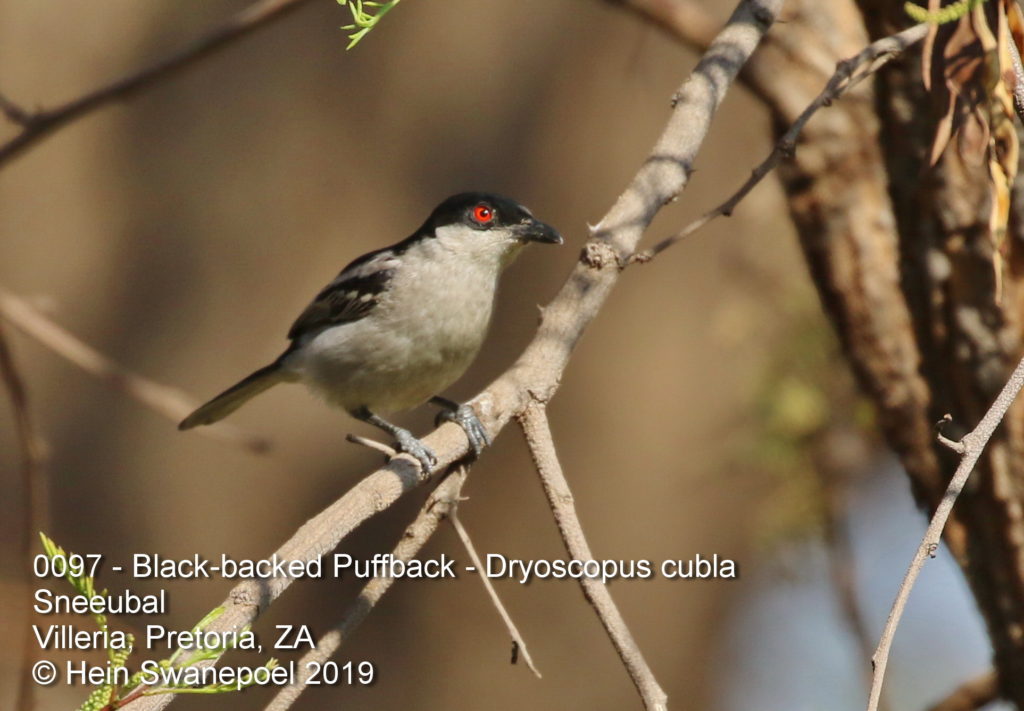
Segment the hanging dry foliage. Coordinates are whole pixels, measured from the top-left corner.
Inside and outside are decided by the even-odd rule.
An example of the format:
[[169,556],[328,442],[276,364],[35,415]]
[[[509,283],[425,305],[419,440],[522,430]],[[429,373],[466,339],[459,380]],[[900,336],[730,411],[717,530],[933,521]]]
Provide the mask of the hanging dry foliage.
[[[930,164],[934,165],[953,145],[958,158],[969,165],[987,165],[993,198],[988,219],[988,235],[992,245],[997,299],[1001,297],[1004,246],[1010,207],[1010,190],[1017,171],[1019,145],[1014,123],[1013,91],[1016,81],[1011,52],[1020,50],[1024,36],[1024,18],[1018,5],[1011,0],[994,0],[986,3],[974,2],[954,21],[950,32],[944,24],[934,23],[925,44],[922,67],[924,83],[943,111],[931,148]],[[930,0],[929,11],[934,16],[941,11],[936,0]]]

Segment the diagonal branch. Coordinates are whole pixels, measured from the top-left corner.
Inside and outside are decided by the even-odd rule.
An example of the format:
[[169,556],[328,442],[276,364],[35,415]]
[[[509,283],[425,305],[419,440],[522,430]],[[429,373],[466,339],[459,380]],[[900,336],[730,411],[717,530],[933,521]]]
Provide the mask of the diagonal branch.
[[[558,459],[545,409],[541,403],[533,402],[518,417],[534,462],[567,551],[574,560],[585,561],[594,560],[575,509],[573,496]],[[584,596],[594,609],[649,711],[664,711],[667,707],[667,696],[658,683],[604,583],[600,579],[583,576],[579,580]]]
[[457,513],[457,505],[452,505],[449,518],[469,556],[489,597],[506,627],[513,642],[512,663],[515,664],[520,653],[528,667],[538,679],[543,677],[534,663],[524,640],[518,630],[485,572],[485,568],[466,529],[463,525]]
[[22,107],[10,100],[2,94],[0,94],[0,112],[11,122],[25,127],[31,120],[31,113]]
[[[783,0],[741,0],[732,16],[678,92],[665,129],[629,185],[593,231],[577,264],[553,301],[545,308],[537,335],[517,361],[472,402],[491,440],[537,396],[547,401],[555,393],[572,352],[587,326],[596,317],[618,280],[622,270],[653,217],[685,187],[695,159],[725,93],[778,14]],[[275,554],[281,560],[313,560],[335,548],[357,526],[427,480],[427,476],[400,457],[368,476],[325,510],[304,525]],[[224,611],[208,628],[213,632],[238,630],[254,621],[293,582],[288,577],[245,581],[234,588],[223,603]],[[461,427],[447,422],[422,440],[437,456],[440,471],[467,453],[468,443]],[[170,694],[142,698],[124,707],[133,711],[160,710],[173,700]]]
[[940,435],[940,441],[961,455],[961,460],[930,522],[900,586],[873,658],[872,662],[874,673],[867,711],[876,711],[878,704],[893,638],[913,586],[927,559],[934,556],[939,546],[943,529],[955,502],[965,485],[986,445],[1024,384],[1024,360],[1022,358],[992,405],[975,428],[958,442],[951,441]]
[[6,99],[0,101],[0,109],[14,122],[22,126],[21,131],[0,146],[0,167],[24,151],[62,128],[96,109],[118,100],[124,99],[168,77],[215,52],[235,40],[279,17],[307,0],[260,0],[195,40],[177,53],[54,108],[28,112]]
[[725,201],[678,232],[664,239],[648,250],[638,253],[634,259],[641,262],[648,261],[720,216],[730,216],[739,202],[777,166],[782,159],[792,155],[797,148],[797,140],[805,125],[818,110],[830,104],[848,90],[875,72],[889,61],[925,37],[928,25],[920,24],[876,41],[853,57],[838,64],[835,72],[822,91],[779,139],[768,157],[752,171],[751,175],[736,192]]
[[[794,69],[825,78],[830,74],[834,66],[830,53],[824,52],[802,28],[801,9],[790,4],[787,11],[795,18],[787,27],[787,32],[770,34],[758,49],[756,60],[745,64],[738,79],[752,94],[774,113],[777,119],[788,123],[796,116],[800,107],[812,98],[806,82],[793,82]],[[681,46],[698,53],[704,52],[714,38],[719,24],[707,7],[696,0],[603,0],[607,3],[624,9],[661,30]]]
[[[87,372],[128,395],[154,411],[176,423],[193,411],[198,403],[179,389],[158,383],[134,372],[117,363],[82,341],[23,300],[0,288],[0,319],[5,319],[20,331]],[[271,447],[267,439],[246,432],[238,427],[222,423],[213,428],[205,428],[199,432],[214,438],[237,443],[255,453],[264,453]]]
[[[314,647],[300,659],[295,682],[281,688],[263,711],[284,711],[291,707],[305,689],[311,674],[311,664],[315,662],[326,662],[369,614],[395,581],[391,578],[378,577],[371,580],[365,585],[354,602],[348,607],[335,627],[320,638]],[[424,504],[416,518],[406,529],[392,553],[395,559],[406,562],[414,558],[437,529],[442,519],[453,511],[467,477],[468,469],[464,467],[457,467],[440,482]]]

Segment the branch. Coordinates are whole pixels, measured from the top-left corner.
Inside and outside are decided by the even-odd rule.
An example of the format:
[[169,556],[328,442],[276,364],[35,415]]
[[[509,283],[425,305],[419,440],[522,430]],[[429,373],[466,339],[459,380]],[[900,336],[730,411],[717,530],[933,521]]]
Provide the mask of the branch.
[[[519,415],[519,421],[567,551],[574,560],[589,561],[594,559],[582,529],[574,504],[574,499],[558,459],[544,406],[539,401],[531,404]],[[642,698],[646,709],[664,711],[667,707],[667,696],[658,683],[603,582],[599,579],[583,576],[579,580],[584,596],[594,609]]]
[[989,671],[960,685],[946,697],[937,703],[930,707],[928,711],[975,711],[998,699],[999,695],[998,678],[994,669]]
[[0,109],[14,122],[22,126],[22,131],[0,146],[0,166],[55,132],[92,111],[116,100],[127,98],[138,92],[212,54],[226,45],[302,4],[306,0],[260,0],[195,40],[177,53],[54,108],[28,112],[6,99],[0,101]]
[[[46,457],[46,447],[36,428],[30,413],[27,392],[22,378],[14,360],[2,322],[0,322],[0,373],[8,394],[14,414],[16,435],[21,450],[26,519],[23,532],[22,553],[26,571],[31,571],[36,533],[48,526],[48,500],[44,464]],[[34,686],[28,665],[36,648],[32,631],[32,612],[29,606],[22,632],[22,667],[19,673],[16,708],[20,710],[31,709]]]
[[[536,336],[517,361],[472,402],[492,442],[512,417],[524,410],[535,394],[549,399],[555,392],[577,341],[604,304],[652,218],[685,187],[693,164],[715,113],[738,72],[775,19],[783,0],[741,0],[734,14],[678,92],[666,128],[628,187],[593,230],[572,273],[544,312]],[[391,506],[402,495],[425,482],[428,476],[400,457],[367,477],[302,527],[275,553],[280,560],[313,560],[334,549],[344,537],[371,516]],[[223,604],[225,611],[210,626],[210,632],[236,631],[253,622],[293,581],[285,577],[259,581],[246,581],[234,587]],[[439,458],[435,470],[443,470],[468,452],[468,442],[460,426],[446,422],[422,440]],[[124,707],[136,711],[160,710],[173,700],[171,694],[146,697]]]
[[[127,369],[83,342],[47,317],[24,300],[0,289],[0,316],[22,332],[82,369],[175,423],[187,416],[199,403],[180,390],[156,382]],[[248,433],[236,426],[220,423],[215,427],[198,430],[204,435],[238,444],[256,453],[264,453],[270,449],[270,442],[265,438]]]
[[940,436],[939,440],[961,455],[961,460],[942,498],[937,507],[905,576],[900,586],[872,661],[874,672],[867,711],[876,711],[893,638],[912,588],[921,569],[928,558],[934,556],[940,542],[942,531],[954,504],[965,485],[984,448],[1024,384],[1024,358],[1018,364],[995,401],[975,428],[956,443]]
[[[295,683],[282,687],[266,707],[264,711],[284,711],[291,707],[305,689],[310,675],[310,664],[314,662],[322,663],[328,660],[369,614],[394,582],[394,578],[377,577],[369,581],[360,592],[356,600],[347,608],[338,624],[319,639],[314,647],[302,657],[298,665],[299,669]],[[437,529],[442,519],[453,511],[469,472],[465,467],[458,467],[442,480],[424,504],[416,518],[407,528],[391,554],[397,559],[406,562],[414,558]]]
[[25,126],[31,121],[31,113],[17,104],[11,101],[4,95],[0,93],[0,110],[10,122],[23,126]]
[[[753,170],[751,175],[738,191],[724,202],[688,225],[682,230],[658,243],[651,249],[638,253],[634,259],[641,262],[646,262],[698,230],[719,216],[730,216],[738,203],[786,157],[792,156],[796,149],[797,139],[806,124],[819,109],[829,105],[848,90],[876,71],[889,61],[922,39],[927,33],[927,25],[921,24],[876,41],[850,59],[839,62],[835,72],[822,91],[779,139],[769,156]],[[865,64],[864,71],[857,72]]]
[[[804,105],[813,98],[817,83],[809,77],[827,78],[834,68],[833,52],[821,45],[822,39],[803,17],[803,6],[795,8],[790,4],[789,9],[793,18],[787,22],[787,32],[768,35],[758,49],[756,61],[746,63],[739,76],[739,81],[774,113],[777,121],[787,123],[793,120]],[[621,7],[658,28],[685,48],[699,53],[705,51],[714,37],[719,24],[710,13],[694,0],[605,0],[610,4]],[[807,78],[794,81],[794,74],[808,74]]]
[[489,578],[484,572],[485,568],[468,533],[457,514],[457,502],[452,502],[449,518],[477,571],[483,585],[506,627],[513,642],[512,663],[515,664],[520,653],[529,668],[539,680],[542,676],[533,661],[524,640],[500,599]]

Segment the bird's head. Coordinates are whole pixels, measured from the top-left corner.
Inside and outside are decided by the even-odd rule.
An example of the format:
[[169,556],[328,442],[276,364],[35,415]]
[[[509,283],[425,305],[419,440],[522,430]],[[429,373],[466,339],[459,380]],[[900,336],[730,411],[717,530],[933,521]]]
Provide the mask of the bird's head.
[[553,227],[535,218],[527,208],[510,199],[495,194],[479,192],[468,192],[451,196],[438,205],[421,229],[422,233],[432,233],[442,247],[481,259],[496,259],[501,266],[507,265],[527,242],[562,244],[563,238]]

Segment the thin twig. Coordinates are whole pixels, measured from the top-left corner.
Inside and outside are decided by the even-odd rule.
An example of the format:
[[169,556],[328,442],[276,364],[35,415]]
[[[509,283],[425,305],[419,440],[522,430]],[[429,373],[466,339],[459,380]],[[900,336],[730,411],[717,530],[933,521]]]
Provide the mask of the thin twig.
[[393,448],[386,444],[363,436],[357,435],[353,433],[346,434],[346,440],[352,443],[372,449],[385,455],[389,460],[398,456],[399,452]]
[[[658,212],[687,185],[690,170],[726,92],[777,16],[782,0],[740,0],[733,15],[677,93],[678,98],[661,135],[627,187],[592,232],[581,257],[556,296],[543,311],[543,319],[533,340],[513,365],[471,402],[492,442],[506,424],[539,393],[549,398],[555,393],[577,342],[606,302],[621,275],[621,268]],[[398,458],[365,478],[301,528],[275,552],[280,560],[313,560],[334,548],[359,525],[429,479],[429,474]],[[224,611],[207,629],[211,632],[237,631],[252,623],[291,585],[291,578],[275,578],[237,584],[222,603]],[[461,427],[446,422],[422,440],[439,459],[432,471],[440,471],[467,454],[470,445]],[[158,711],[174,700],[172,694],[144,697],[123,708],[127,711]],[[216,659],[208,659],[197,666],[214,665]]]
[[[785,158],[794,155],[799,135],[810,118],[821,108],[828,105],[909,47],[922,40],[927,33],[927,24],[920,24],[876,41],[851,58],[838,63],[835,72],[822,91],[800,115],[780,138],[767,158],[753,170],[751,175],[731,197],[678,232],[662,240],[652,248],[637,253],[632,260],[640,262],[648,261],[720,216],[730,216],[738,203]],[[863,71],[857,71],[863,66]]]
[[4,95],[0,93],[0,110],[10,122],[26,127],[31,120],[31,114],[19,105],[10,100]]
[[[305,689],[316,663],[322,664],[330,658],[369,614],[394,582],[394,578],[377,577],[369,581],[362,589],[357,598],[344,612],[339,623],[319,639],[314,647],[301,658],[295,682],[281,688],[265,708],[265,711],[284,711],[291,707]],[[406,529],[401,539],[392,552],[395,559],[405,562],[413,559],[437,529],[441,520],[452,512],[464,486],[468,473],[467,467],[457,467],[438,484],[421,509],[416,518]]]
[[[4,325],[0,320],[0,373],[9,397],[14,415],[16,433],[22,456],[23,488],[25,499],[25,523],[21,541],[24,570],[30,572],[38,533],[48,527],[48,501],[45,471],[46,448],[31,416],[27,392],[6,336]],[[22,668],[18,677],[18,694],[15,708],[21,711],[29,711],[33,706],[34,685],[30,673],[30,662],[34,651],[39,651],[35,645],[32,630],[32,608],[28,605],[22,631]]]
[[[524,409],[518,419],[525,436],[535,467],[541,479],[543,487],[566,549],[574,560],[589,561],[594,559],[582,529],[574,504],[574,499],[558,459],[544,406],[539,402],[532,402]],[[649,711],[664,711],[667,707],[667,696],[658,683],[606,587],[600,579],[583,576],[579,581],[585,597],[594,609]]]
[[[355,602],[346,610],[338,624],[319,639],[313,649],[303,656],[298,664],[299,672],[294,683],[281,688],[264,711],[284,711],[292,706],[305,689],[315,663],[322,664],[334,654],[372,610],[394,582],[394,578],[374,578],[364,586]],[[392,553],[395,559],[406,562],[414,558],[437,529],[440,521],[447,516],[454,519],[455,508],[468,474],[466,467],[458,467],[442,480],[425,503],[413,523],[409,525]],[[522,639],[507,616],[502,613],[530,668],[540,677]],[[483,569],[470,545],[466,547],[479,570]],[[500,602],[495,601],[501,611]],[[461,527],[456,523],[456,531]]]
[[[7,116],[23,127],[19,133],[0,146],[0,166],[48,136],[92,111],[116,100],[123,99],[168,77],[220,49],[226,45],[302,4],[305,0],[259,0],[203,35],[178,52],[148,66],[54,108],[27,112],[7,102],[3,107]],[[16,110],[12,115],[11,106]]]
[[453,502],[450,509],[449,519],[471,559],[482,583],[505,625],[511,637],[513,644],[512,664],[516,662],[518,654],[522,654],[524,661],[537,678],[542,678],[530,655],[526,644],[486,574],[484,566],[467,531],[458,516],[457,502]]
[[[192,412],[199,403],[178,389],[161,384],[127,369],[80,340],[24,300],[0,289],[0,318],[6,319],[17,329],[92,375],[133,398],[154,411],[176,423]],[[236,443],[255,453],[266,453],[271,447],[266,438],[248,433],[234,425],[220,422],[216,427],[204,428],[196,431],[210,437]]]
[[975,428],[961,439],[954,450],[962,454],[961,460],[945,492],[934,513],[916,553],[900,586],[872,661],[874,673],[867,711],[876,711],[893,638],[912,588],[926,560],[934,555],[939,545],[943,529],[957,498],[962,491],[984,448],[1024,384],[1024,358],[1018,364],[994,402]]
[[979,676],[964,682],[943,699],[930,707],[927,711],[975,711],[998,699],[999,695],[998,678],[994,668]]

